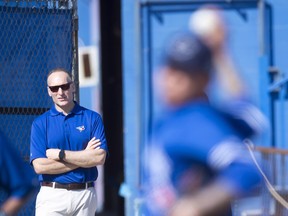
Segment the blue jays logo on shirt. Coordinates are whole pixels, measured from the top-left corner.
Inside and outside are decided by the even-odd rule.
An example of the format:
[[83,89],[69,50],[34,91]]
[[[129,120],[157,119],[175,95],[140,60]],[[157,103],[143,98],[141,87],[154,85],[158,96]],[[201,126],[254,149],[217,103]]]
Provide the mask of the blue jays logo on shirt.
[[83,125],[81,126],[79,126],[75,128],[79,130],[79,132],[81,132],[85,130],[85,126]]

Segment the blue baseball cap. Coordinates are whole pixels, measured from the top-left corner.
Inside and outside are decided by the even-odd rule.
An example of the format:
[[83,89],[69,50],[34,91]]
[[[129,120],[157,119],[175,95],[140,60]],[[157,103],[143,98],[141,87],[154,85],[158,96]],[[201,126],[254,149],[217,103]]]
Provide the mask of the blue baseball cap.
[[163,57],[163,65],[185,72],[193,74],[194,73],[210,73],[212,69],[212,53],[210,49],[203,43],[199,37],[190,32],[182,32],[174,35],[168,41],[164,48]]

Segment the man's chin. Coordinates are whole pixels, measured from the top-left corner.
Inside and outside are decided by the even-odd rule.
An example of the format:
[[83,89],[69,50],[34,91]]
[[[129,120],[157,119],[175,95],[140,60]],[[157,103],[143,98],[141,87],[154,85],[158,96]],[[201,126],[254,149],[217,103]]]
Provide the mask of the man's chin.
[[69,102],[65,100],[61,100],[63,101],[58,101],[57,104],[59,107],[65,107],[69,105]]

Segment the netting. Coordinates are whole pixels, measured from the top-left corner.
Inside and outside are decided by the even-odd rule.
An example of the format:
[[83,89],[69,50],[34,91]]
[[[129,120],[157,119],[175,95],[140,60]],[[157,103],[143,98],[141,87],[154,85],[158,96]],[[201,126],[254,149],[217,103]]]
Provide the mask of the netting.
[[288,203],[288,174],[287,170],[288,162],[288,151],[274,148],[257,147],[254,150],[253,154],[256,160],[256,165],[258,164],[259,168],[259,172],[262,173],[263,183],[255,193],[249,198],[235,202],[234,208],[233,208],[235,216],[284,216],[288,215],[288,211],[287,207]]
[[[20,152],[22,157],[28,162],[29,158],[29,151],[30,133],[32,121],[40,114],[47,110],[52,105],[51,100],[47,94],[46,81],[47,74],[51,69],[60,67],[72,72],[77,84],[78,70],[77,57],[77,0],[0,0],[0,97],[0,129],[7,135],[11,142]],[[19,215],[33,215],[34,207],[32,200]],[[0,198],[1,200],[5,199],[5,194],[1,191]]]

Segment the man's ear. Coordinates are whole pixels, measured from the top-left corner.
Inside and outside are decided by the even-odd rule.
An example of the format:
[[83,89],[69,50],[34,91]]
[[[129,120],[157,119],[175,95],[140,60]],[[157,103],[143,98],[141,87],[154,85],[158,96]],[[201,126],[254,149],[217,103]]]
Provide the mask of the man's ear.
[[48,86],[47,87],[47,91],[49,96],[52,97],[51,92]]
[[75,85],[73,81],[70,87],[71,89],[72,87],[72,92],[75,93],[76,91]]

